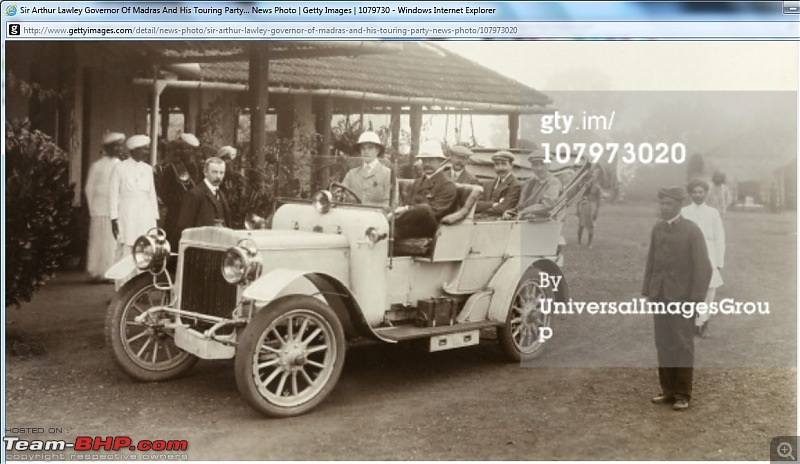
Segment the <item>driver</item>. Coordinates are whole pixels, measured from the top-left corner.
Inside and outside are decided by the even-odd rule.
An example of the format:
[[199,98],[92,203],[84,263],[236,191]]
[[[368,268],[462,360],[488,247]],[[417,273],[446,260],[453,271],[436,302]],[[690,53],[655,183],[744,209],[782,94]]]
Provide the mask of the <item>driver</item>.
[[384,147],[378,135],[371,131],[365,131],[360,135],[357,145],[363,162],[361,166],[351,169],[345,176],[342,184],[358,196],[363,205],[389,206],[391,179],[391,170],[380,162],[379,157],[383,155]]
[[422,144],[417,158],[422,160],[423,175],[415,180],[411,187],[406,199],[406,206],[401,206],[395,209],[395,239],[429,237],[435,235],[439,220],[456,209],[457,191],[456,185],[444,171],[448,167],[447,158],[444,156],[440,142],[430,141]]

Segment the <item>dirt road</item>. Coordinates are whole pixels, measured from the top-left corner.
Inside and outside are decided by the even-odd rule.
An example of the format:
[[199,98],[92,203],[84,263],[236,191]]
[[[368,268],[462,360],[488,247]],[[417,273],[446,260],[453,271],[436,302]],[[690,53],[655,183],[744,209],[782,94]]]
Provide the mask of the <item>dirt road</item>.
[[[125,435],[135,439],[186,439],[192,460],[382,460],[386,459],[455,460],[769,460],[769,440],[776,435],[796,435],[797,400],[796,379],[796,215],[731,214],[725,219],[729,245],[725,282],[718,296],[771,303],[769,316],[722,316],[712,321],[711,339],[698,340],[693,407],[681,413],[650,404],[649,398],[658,391],[650,316],[556,316],[554,323],[555,335],[542,359],[529,367],[506,363],[491,339],[474,348],[429,354],[415,345],[367,345],[349,349],[343,374],[332,396],[310,415],[282,420],[265,419],[249,408],[236,391],[232,362],[201,362],[183,379],[157,384],[136,384],[124,376],[111,361],[103,340],[104,305],[114,288],[86,284],[84,274],[65,274],[46,287],[23,310],[7,309],[6,320],[10,346],[28,354],[42,344],[46,354],[6,357],[6,428],[30,427],[61,428],[61,433],[20,435],[29,439],[49,437],[71,440],[80,435]],[[652,207],[606,206],[601,212],[594,249],[575,246],[575,217],[567,221],[566,271],[575,301],[623,301],[638,295],[652,216]]]

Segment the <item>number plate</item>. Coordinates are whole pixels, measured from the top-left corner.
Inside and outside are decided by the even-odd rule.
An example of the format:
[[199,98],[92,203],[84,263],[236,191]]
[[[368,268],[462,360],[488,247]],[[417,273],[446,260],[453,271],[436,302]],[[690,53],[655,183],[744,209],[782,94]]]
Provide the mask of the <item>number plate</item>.
[[442,351],[457,348],[479,344],[479,330],[472,330],[472,331],[449,334],[442,335],[431,337],[430,342],[430,352]]

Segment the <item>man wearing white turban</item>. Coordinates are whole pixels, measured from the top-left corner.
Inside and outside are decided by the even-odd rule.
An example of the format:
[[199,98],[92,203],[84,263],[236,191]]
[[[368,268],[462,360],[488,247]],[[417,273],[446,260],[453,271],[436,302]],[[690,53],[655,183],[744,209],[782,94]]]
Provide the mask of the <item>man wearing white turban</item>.
[[114,263],[115,239],[109,226],[109,188],[110,174],[114,165],[119,162],[124,150],[125,135],[121,133],[106,133],[103,139],[103,156],[92,164],[88,173],[85,190],[90,217],[89,238],[87,250],[87,271],[90,275],[93,282],[100,283],[105,282],[103,275],[108,268]]
[[[126,141],[126,145],[131,154],[130,158],[118,163],[112,168],[110,178],[109,213],[111,221],[111,228],[117,242],[117,261],[131,253],[133,244],[137,238],[156,226],[159,217],[157,199],[152,168],[146,161],[149,155],[150,138],[145,135],[136,135],[131,137]],[[117,290],[135,274],[116,281]]]

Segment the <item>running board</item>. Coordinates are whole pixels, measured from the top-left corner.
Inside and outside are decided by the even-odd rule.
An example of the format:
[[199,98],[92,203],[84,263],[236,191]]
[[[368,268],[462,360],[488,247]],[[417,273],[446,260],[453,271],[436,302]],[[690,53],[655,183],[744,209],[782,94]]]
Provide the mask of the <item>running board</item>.
[[451,325],[434,327],[419,327],[411,325],[375,329],[376,332],[386,339],[393,340],[398,342],[407,340],[432,337],[435,336],[459,333],[488,328],[501,326],[504,324],[492,321],[480,321],[476,322],[463,323]]

